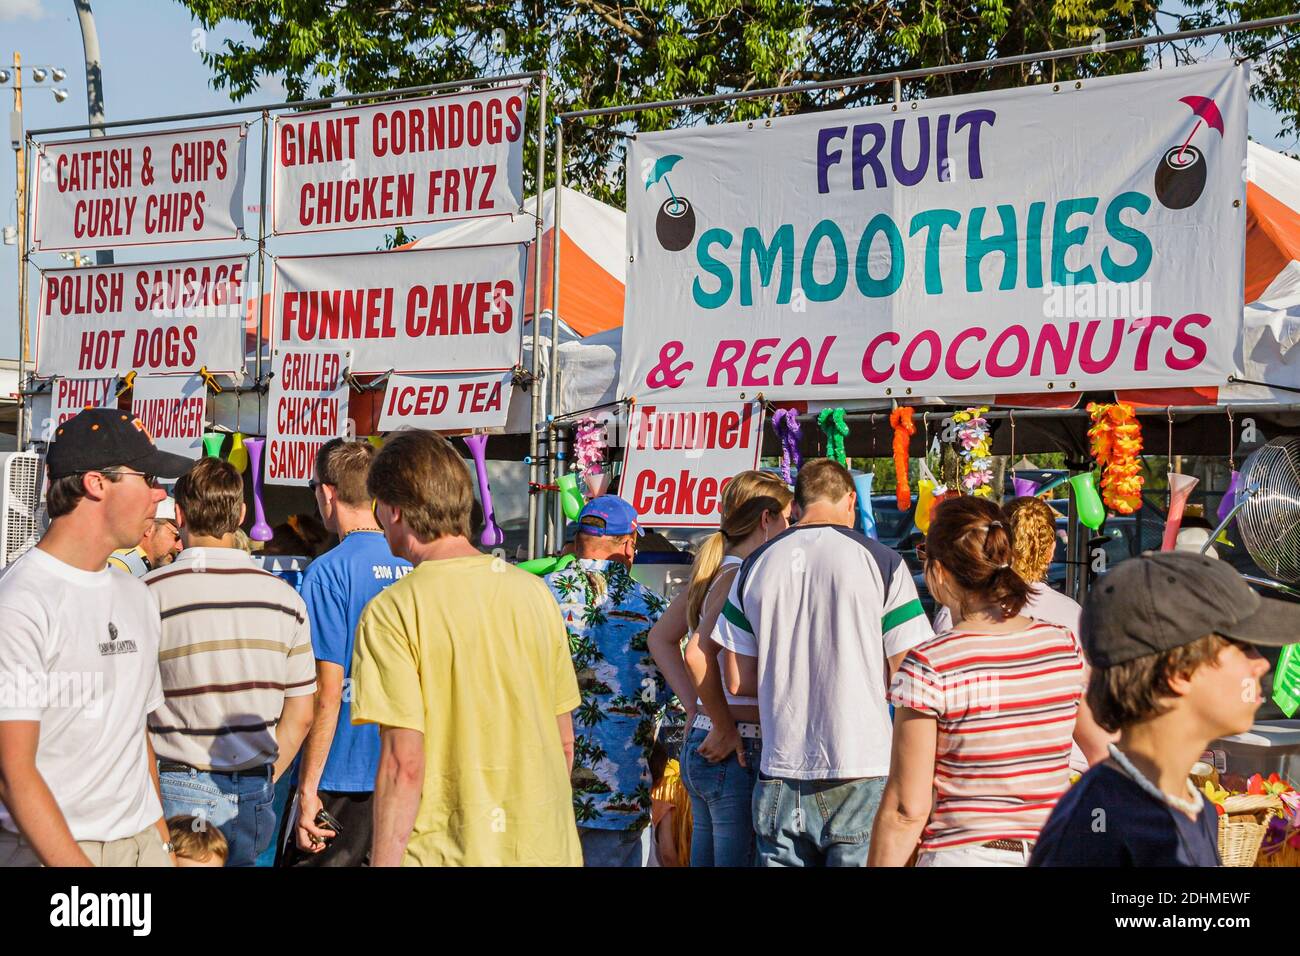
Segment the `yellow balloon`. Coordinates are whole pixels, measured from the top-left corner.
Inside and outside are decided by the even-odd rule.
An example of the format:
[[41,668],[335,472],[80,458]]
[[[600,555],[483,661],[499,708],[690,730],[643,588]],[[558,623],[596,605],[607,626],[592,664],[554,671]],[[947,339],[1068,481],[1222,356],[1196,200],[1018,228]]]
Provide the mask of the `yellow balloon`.
[[935,487],[935,482],[923,478],[918,480],[918,498],[914,517],[914,521],[917,527],[923,534],[927,533],[930,525],[930,514],[933,501],[933,494]]
[[241,432],[236,432],[233,437],[231,449],[227,456],[227,461],[241,474],[246,472],[249,464],[248,452],[244,445],[244,437]]

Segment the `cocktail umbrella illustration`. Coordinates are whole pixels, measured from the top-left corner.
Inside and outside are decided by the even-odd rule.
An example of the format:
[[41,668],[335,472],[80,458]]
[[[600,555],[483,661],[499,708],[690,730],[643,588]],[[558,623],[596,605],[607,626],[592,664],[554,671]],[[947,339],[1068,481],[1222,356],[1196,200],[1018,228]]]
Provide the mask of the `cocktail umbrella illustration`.
[[1179,100],[1191,109],[1197,120],[1186,140],[1181,144],[1166,151],[1158,166],[1155,178],[1155,193],[1162,204],[1171,209],[1182,209],[1191,206],[1200,198],[1206,182],[1207,172],[1203,151],[1190,144],[1197,131],[1204,125],[1217,130],[1222,137],[1225,131],[1222,116],[1214,100],[1204,96],[1186,96]]
[[667,175],[683,157],[674,154],[658,158],[646,173],[644,183],[647,190],[656,183],[662,181],[668,190],[669,198],[661,205],[656,222],[656,233],[661,245],[668,251],[679,251],[689,246],[693,238],[695,229],[695,214],[688,199],[675,195]]

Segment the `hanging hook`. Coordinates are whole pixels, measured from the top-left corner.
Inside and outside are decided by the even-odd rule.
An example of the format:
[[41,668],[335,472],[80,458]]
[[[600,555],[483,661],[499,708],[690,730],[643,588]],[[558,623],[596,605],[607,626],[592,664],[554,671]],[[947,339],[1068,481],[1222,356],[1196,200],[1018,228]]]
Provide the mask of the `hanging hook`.
[[1235,471],[1235,430],[1234,417],[1231,404],[1227,408],[1227,413],[1229,428],[1229,453],[1228,455],[1230,472]]
[[1014,414],[1014,407],[1008,410],[1008,418],[1010,426],[1010,456],[1013,475],[1015,468],[1015,430],[1016,428]]
[[1172,473],[1173,469],[1172,436],[1173,430],[1173,419],[1171,407],[1167,406],[1166,410],[1168,425],[1167,467],[1167,472]]

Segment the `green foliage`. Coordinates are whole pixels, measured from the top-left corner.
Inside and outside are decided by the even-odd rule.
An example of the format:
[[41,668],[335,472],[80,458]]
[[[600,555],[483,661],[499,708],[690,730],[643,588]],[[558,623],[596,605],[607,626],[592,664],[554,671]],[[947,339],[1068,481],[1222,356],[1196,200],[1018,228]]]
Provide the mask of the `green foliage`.
[[[208,30],[224,20],[242,23],[252,31],[254,43],[231,42],[203,54],[216,86],[240,100],[256,90],[261,76],[281,75],[291,98],[363,92],[547,68],[552,79],[549,112],[631,104],[937,66],[1089,44],[1096,52],[1076,59],[946,75],[902,84],[904,97],[936,96],[1133,71],[1145,63],[1142,51],[1107,51],[1105,41],[1179,27],[1150,0],[967,0],[867,0],[858,4],[826,0],[627,0],[534,1],[474,0],[459,4],[382,0],[180,0]],[[704,120],[716,122],[886,101],[893,95],[888,83],[738,102],[646,111],[629,120],[595,119],[566,126],[566,182],[601,199],[622,205],[625,139],[630,130],[670,128]],[[1295,131],[1300,55],[1293,44],[1276,52],[1254,95],[1284,113],[1284,122]],[[1295,0],[1188,0],[1188,25],[1292,13]],[[1284,35],[1277,31],[1238,37],[1236,50],[1249,55]],[[534,141],[529,137],[525,167],[530,180],[535,169]],[[1209,45],[1162,52],[1183,60]]]

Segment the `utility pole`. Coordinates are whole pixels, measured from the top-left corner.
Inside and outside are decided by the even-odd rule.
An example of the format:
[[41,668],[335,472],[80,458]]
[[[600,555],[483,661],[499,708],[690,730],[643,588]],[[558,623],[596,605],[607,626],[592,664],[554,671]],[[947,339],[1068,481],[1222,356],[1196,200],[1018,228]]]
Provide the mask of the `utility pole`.
[[[87,93],[88,118],[91,137],[104,137],[103,125],[105,121],[102,72],[96,26],[89,0],[74,0],[83,39]],[[97,264],[102,265],[112,264],[114,260],[112,250],[97,250],[96,255]]]

